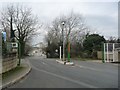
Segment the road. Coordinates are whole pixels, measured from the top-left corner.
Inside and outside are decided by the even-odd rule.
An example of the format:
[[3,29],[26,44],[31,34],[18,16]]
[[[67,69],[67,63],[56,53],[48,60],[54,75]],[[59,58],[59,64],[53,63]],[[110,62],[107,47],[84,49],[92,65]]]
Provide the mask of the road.
[[63,65],[59,63],[56,62],[55,59],[47,59],[39,57],[30,57],[28,58],[32,67],[32,71],[30,73],[26,78],[22,80],[18,83],[9,88],[117,88],[118,86],[118,66],[110,63],[101,63],[93,62],[77,61],[73,61],[75,62],[75,66],[71,66]]

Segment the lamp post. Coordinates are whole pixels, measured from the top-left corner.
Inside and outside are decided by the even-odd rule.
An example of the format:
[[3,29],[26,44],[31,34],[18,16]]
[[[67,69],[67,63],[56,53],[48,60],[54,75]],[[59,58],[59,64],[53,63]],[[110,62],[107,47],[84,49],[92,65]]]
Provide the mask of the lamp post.
[[64,47],[64,29],[65,21],[63,21],[61,22],[62,26],[62,35],[63,47],[63,62],[65,59],[65,55],[64,50],[65,52]]

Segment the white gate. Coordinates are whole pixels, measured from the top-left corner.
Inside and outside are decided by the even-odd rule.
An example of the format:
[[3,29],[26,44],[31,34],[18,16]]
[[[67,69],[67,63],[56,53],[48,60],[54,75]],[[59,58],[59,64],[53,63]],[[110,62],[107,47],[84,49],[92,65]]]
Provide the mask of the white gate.
[[120,43],[104,43],[104,61],[107,62],[118,62],[119,58],[119,57]]

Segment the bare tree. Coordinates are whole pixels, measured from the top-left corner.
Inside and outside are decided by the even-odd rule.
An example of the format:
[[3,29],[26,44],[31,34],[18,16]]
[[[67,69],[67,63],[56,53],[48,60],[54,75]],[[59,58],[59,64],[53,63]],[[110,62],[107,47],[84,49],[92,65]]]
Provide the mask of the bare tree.
[[77,42],[82,43],[85,37],[86,33],[88,29],[86,25],[85,24],[84,17],[83,19],[82,15],[74,13],[75,12],[72,12],[70,13],[69,14],[65,16],[61,16],[57,18],[53,21],[51,25],[48,29],[49,29],[47,37],[46,36],[47,40],[48,40],[52,43],[55,42],[53,43],[57,43],[57,45],[60,45],[62,42],[62,36],[63,38],[62,34],[62,30],[63,26],[61,24],[62,20],[63,21],[65,22],[64,29],[64,38],[66,41],[66,45],[68,41],[70,38],[70,42],[73,43]]
[[13,29],[13,16],[15,11],[14,10],[13,6],[12,4],[9,8],[9,6],[3,9],[3,11],[1,11],[1,13],[0,17],[1,15],[0,20],[1,25],[5,32],[7,32],[7,36],[8,35],[7,37],[7,40],[11,40],[10,39],[11,36],[9,36],[13,34],[8,34],[9,32],[10,30],[12,33]]
[[64,21],[65,21],[64,34],[65,37],[68,37],[69,36],[71,40],[72,41],[81,37],[82,34],[82,37],[85,36],[86,32],[87,32],[88,28],[85,24],[84,19],[82,16],[82,15],[74,13],[75,12],[72,12],[66,16],[60,16],[60,17],[55,19],[52,24],[51,27],[47,28],[49,29],[49,33],[52,32],[53,39],[54,38],[59,38],[59,40],[61,40],[62,34],[61,30],[62,28],[61,22]]
[[21,46],[21,55],[23,55],[25,50],[25,46],[26,42],[30,39],[29,38],[33,37],[31,36],[36,34],[35,33],[40,27],[38,23],[38,21],[37,17],[35,17],[32,13],[32,9],[18,4],[19,5],[15,5],[11,4],[10,5],[9,4],[7,8],[4,8],[6,9],[2,12],[1,13],[1,20],[0,20],[2,25],[4,28],[4,30],[12,32],[10,33],[11,37],[14,37],[14,32],[15,34],[16,39],[19,41],[19,42]]

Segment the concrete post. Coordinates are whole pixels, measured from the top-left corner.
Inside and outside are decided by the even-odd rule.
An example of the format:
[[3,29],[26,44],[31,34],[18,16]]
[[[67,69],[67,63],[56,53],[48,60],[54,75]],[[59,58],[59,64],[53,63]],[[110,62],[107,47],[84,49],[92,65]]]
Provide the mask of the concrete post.
[[105,46],[105,42],[104,44],[104,63],[106,60],[106,55]]
[[61,45],[60,47],[60,61],[61,59]]
[[113,62],[115,61],[114,58],[115,54],[114,50],[115,52],[115,44],[113,42]]
[[108,46],[108,42],[107,44],[107,63],[109,60],[109,55]]

